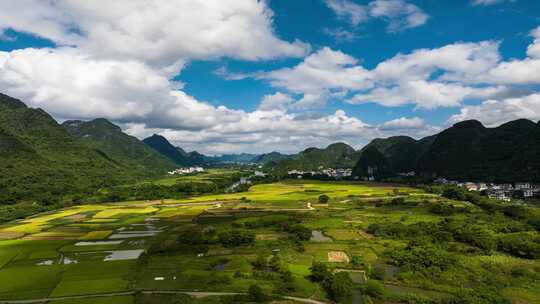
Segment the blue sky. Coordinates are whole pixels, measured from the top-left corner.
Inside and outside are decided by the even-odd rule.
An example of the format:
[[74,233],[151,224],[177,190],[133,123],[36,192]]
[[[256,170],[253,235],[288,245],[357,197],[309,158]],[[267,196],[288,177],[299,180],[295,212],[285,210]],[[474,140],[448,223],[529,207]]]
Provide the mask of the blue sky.
[[[410,1],[423,9],[431,17],[424,26],[396,33],[386,33],[384,21],[375,21],[357,26],[351,26],[335,17],[332,11],[321,1],[308,0],[280,1],[270,1],[270,6],[275,14],[274,25],[279,36],[287,40],[299,39],[310,42],[314,48],[329,46],[360,59],[365,67],[373,68],[379,63],[399,53],[408,53],[420,48],[436,48],[459,41],[472,42],[487,40],[495,40],[502,41],[500,51],[505,58],[523,58],[527,47],[531,42],[529,31],[540,24],[540,1],[504,2],[488,6],[472,6],[468,0],[436,1]],[[223,60],[211,62],[195,62],[188,67],[179,78],[186,83],[185,91],[201,99],[217,104],[224,104],[237,108],[256,109],[262,96],[274,92],[273,88],[266,83],[250,79],[238,81],[227,81],[213,74],[213,71],[224,65],[233,71],[244,72],[273,69],[292,65],[301,61],[301,59],[257,63],[233,60]],[[341,108],[369,123],[375,124],[406,115],[420,116],[430,123],[437,124],[444,124],[450,115],[458,113],[460,108],[443,108],[435,110],[414,110],[415,106],[388,108],[375,104],[353,105],[343,104],[338,101],[330,104],[322,110],[330,113]],[[338,40],[325,33],[325,29],[341,28],[354,33],[359,37],[351,41]],[[366,3],[370,1],[354,1],[358,3]],[[471,99],[472,104],[479,102]]]
[[235,152],[295,152],[310,146],[323,146],[336,141],[344,141],[358,148],[373,138],[404,134],[418,138],[435,133],[457,121],[477,118],[490,127],[518,118],[540,119],[540,2],[531,0],[369,0],[272,0],[268,1],[234,0],[225,4],[219,1],[177,0],[164,4],[157,1],[118,1],[113,4],[74,4],[61,0],[54,5],[35,0],[22,3],[0,4],[0,90],[23,100],[31,106],[42,107],[59,120],[105,117],[122,126],[125,131],[140,138],[156,133],[164,135],[177,145],[211,154]]

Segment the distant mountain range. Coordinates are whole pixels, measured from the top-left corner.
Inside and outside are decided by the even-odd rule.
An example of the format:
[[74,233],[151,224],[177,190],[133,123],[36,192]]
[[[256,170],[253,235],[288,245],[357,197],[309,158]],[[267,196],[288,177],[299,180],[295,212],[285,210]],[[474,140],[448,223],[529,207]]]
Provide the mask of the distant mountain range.
[[438,134],[418,140],[408,137],[401,136],[374,140],[361,150],[375,148],[384,156],[384,160],[371,150],[371,156],[364,159],[363,163],[358,163],[354,171],[361,176],[365,176],[367,167],[379,169],[378,175],[388,176],[401,172],[415,171],[419,174],[428,177],[442,177],[459,180],[512,182],[519,181],[531,181],[540,182],[540,124],[524,119],[519,119],[494,128],[486,128],[479,121],[471,120],[460,122]]
[[308,148],[298,154],[274,159],[266,163],[265,168],[277,174],[283,175],[290,170],[312,171],[321,168],[352,168],[357,162],[360,156],[361,152],[344,143],[334,143],[323,149],[315,148]]
[[540,124],[524,119],[512,121],[495,128],[486,128],[480,122],[473,120],[460,122],[438,134],[417,140],[406,136],[396,136],[383,139],[375,139],[358,151],[344,143],[334,143],[323,149],[309,148],[297,154],[287,155],[276,152],[264,154],[233,154],[217,156],[206,156],[195,151],[189,152],[173,145],[164,136],[154,135],[141,141],[124,133],[119,127],[105,119],[95,119],[91,121],[67,121],[60,125],[45,111],[28,107],[21,101],[0,93],[0,200],[32,198],[33,193],[74,193],[137,179],[161,175],[170,169],[185,166],[211,166],[223,164],[264,164],[265,169],[277,175],[285,175],[290,169],[308,171],[323,168],[352,168],[355,175],[362,176],[388,177],[403,172],[414,171],[418,174],[429,177],[442,177],[463,180],[502,181],[531,181],[540,182]]
[[207,166],[212,165],[216,163],[212,158],[205,156],[195,151],[188,153],[181,148],[173,146],[165,137],[155,134],[143,140],[146,145],[150,147],[173,163],[178,167],[180,166],[184,167],[189,166]]

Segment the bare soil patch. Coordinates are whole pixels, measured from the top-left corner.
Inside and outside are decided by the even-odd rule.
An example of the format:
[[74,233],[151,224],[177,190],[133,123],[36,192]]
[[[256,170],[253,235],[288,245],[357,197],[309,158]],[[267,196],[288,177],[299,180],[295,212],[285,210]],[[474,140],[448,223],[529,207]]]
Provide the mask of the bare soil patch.
[[328,261],[331,262],[347,262],[347,264],[350,260],[348,256],[345,252],[341,251],[329,251],[328,254]]

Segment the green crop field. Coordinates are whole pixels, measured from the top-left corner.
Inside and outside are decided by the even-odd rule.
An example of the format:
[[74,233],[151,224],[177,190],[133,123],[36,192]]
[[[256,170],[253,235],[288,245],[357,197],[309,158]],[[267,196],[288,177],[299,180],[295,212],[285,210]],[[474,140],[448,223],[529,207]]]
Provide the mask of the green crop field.
[[[462,230],[471,225],[496,239],[522,232],[532,239],[540,237],[536,231],[526,231],[526,224],[499,213],[490,213],[467,202],[453,201],[413,188],[377,184],[293,180],[276,183],[254,185],[247,192],[199,196],[178,200],[159,200],[80,205],[0,225],[0,300],[26,300],[50,298],[51,303],[234,303],[234,296],[219,293],[246,293],[251,285],[257,285],[267,294],[292,296],[331,303],[323,284],[309,279],[313,263],[323,263],[334,273],[347,272],[365,301],[376,303],[537,303],[540,296],[540,263],[538,259],[510,255],[479,241],[462,236]],[[447,214],[433,211],[442,205],[466,210]],[[181,292],[212,292],[196,299]],[[321,194],[329,197],[328,202],[318,200]],[[464,302],[451,302],[462,297]]]

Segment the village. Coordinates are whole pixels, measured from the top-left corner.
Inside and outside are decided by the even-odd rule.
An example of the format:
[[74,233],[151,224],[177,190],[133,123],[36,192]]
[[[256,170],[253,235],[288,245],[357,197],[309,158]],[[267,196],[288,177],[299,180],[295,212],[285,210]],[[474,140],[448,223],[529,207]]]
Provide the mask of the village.
[[480,192],[484,191],[489,198],[498,200],[509,201],[513,199],[519,199],[540,198],[540,186],[529,182],[517,182],[513,184],[509,183],[500,184],[490,183],[460,182],[443,178],[435,179],[435,183],[439,184],[454,185],[463,187],[470,191],[476,191]]
[[318,171],[311,171],[291,170],[287,172],[290,177],[301,179],[302,178],[308,178],[312,177],[321,176],[333,178],[338,179],[344,178],[348,178],[352,176],[352,169],[344,169],[340,168],[336,169],[332,168],[328,168],[324,169],[321,166]]
[[204,172],[205,170],[204,168],[197,166],[193,166],[195,167],[178,168],[168,172],[169,175],[182,175],[198,173]]

